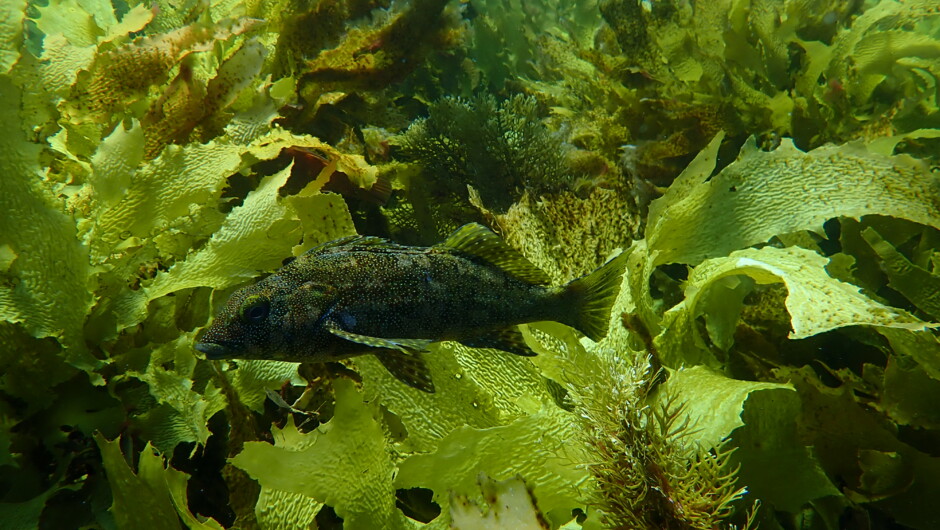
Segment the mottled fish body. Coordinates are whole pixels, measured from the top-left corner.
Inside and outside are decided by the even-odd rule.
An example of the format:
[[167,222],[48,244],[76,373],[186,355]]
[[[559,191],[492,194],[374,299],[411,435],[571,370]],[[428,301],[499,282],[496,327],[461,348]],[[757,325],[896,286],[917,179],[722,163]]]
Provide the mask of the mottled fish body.
[[335,240],[314,248],[260,282],[234,293],[195,347],[211,359],[233,358],[317,362],[332,361],[372,353],[400,380],[420,390],[433,392],[433,382],[420,354],[432,341],[455,340],[474,347],[496,348],[520,355],[532,355],[515,326],[522,323],[549,320],[571,325],[596,341],[606,335],[610,308],[619,291],[626,255],[622,254],[588,276],[559,287],[548,286],[548,277],[483,225],[471,224],[459,228],[445,242],[431,247],[402,246],[380,238],[357,236]]

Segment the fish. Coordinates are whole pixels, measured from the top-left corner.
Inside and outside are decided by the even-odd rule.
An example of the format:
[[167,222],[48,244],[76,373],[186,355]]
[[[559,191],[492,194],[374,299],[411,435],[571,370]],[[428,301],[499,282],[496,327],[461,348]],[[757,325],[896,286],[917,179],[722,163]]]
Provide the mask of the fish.
[[620,290],[627,254],[619,254],[593,272],[562,286],[551,286],[549,277],[490,229],[476,222],[460,227],[441,243],[429,247],[407,246],[374,236],[349,236],[317,245],[259,282],[234,292],[209,326],[198,338],[194,348],[210,360],[245,359],[303,362],[331,362],[372,353],[395,378],[416,389],[433,394],[435,388],[424,356],[432,343],[454,340],[474,348],[491,348],[523,356],[536,355],[524,342],[518,324],[552,320],[572,327],[596,342],[606,337],[612,306]]

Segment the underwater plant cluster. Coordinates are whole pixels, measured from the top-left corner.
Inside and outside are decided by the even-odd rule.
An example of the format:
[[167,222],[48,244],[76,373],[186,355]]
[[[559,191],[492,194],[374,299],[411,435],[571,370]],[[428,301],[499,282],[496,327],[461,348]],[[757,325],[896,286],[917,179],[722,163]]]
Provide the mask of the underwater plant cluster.
[[[929,529],[940,527],[940,62],[940,7],[932,0],[6,0],[0,3],[0,283],[0,528],[596,528]],[[451,342],[434,343],[426,357],[437,392],[425,393],[399,383],[372,355],[326,364],[254,360],[209,361],[192,347],[229,295],[323,242],[358,234],[429,246],[471,221],[485,224],[559,285],[584,275],[621,251],[629,262],[605,339],[595,343],[562,324],[542,322],[519,326],[532,358]]]

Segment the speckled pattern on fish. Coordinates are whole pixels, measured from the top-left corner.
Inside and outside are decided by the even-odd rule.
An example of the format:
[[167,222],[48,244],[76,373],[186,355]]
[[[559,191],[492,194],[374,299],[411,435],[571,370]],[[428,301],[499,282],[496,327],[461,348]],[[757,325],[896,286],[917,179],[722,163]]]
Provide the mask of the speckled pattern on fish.
[[435,390],[427,368],[420,356],[429,343],[453,339],[474,347],[496,348],[520,355],[532,355],[515,326],[522,323],[549,320],[571,325],[596,341],[606,335],[610,308],[619,291],[626,256],[622,254],[593,273],[561,287],[548,286],[548,277],[483,225],[471,224],[459,228],[443,243],[429,247],[402,246],[377,237],[357,236],[335,240],[314,248],[265,279],[234,294],[195,347],[211,359],[231,358],[323,362],[374,353],[387,369],[406,384],[428,392]]

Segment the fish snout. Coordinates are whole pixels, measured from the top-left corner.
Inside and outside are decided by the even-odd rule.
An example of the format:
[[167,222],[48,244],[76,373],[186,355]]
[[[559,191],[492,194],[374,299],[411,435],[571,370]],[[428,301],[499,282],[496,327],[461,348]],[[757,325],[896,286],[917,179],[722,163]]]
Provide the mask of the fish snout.
[[200,342],[195,344],[194,348],[198,351],[203,352],[208,360],[218,360],[226,358],[230,356],[232,352],[232,349],[221,344],[206,342]]

